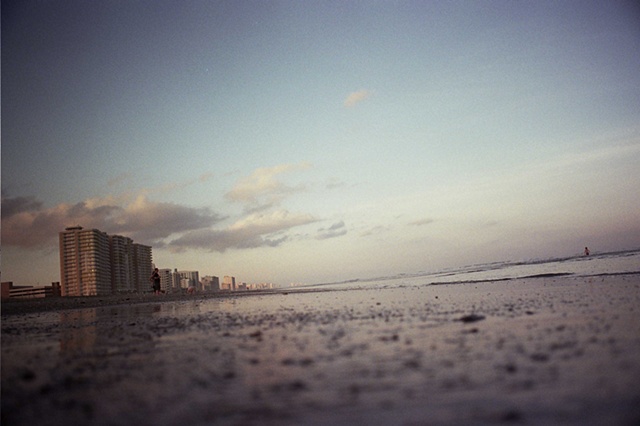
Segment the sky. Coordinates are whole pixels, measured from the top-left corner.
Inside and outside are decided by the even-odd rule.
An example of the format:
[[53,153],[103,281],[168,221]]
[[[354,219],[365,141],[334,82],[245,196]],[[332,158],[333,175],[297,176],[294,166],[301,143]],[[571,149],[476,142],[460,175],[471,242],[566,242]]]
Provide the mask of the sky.
[[23,0],[2,2],[2,280],[22,285],[44,285],[60,280],[58,234],[68,226],[78,225],[132,238],[151,247],[157,267],[199,271],[201,275],[234,275],[239,281],[308,284],[436,270],[492,261],[515,261],[576,255],[587,246],[594,252],[639,248],[640,240],[640,7],[633,1],[215,1]]

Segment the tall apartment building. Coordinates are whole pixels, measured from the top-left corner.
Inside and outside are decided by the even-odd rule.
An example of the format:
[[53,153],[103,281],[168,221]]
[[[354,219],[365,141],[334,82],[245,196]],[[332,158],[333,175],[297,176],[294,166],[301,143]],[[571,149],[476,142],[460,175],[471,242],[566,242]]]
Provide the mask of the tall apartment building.
[[103,295],[112,294],[112,284],[109,239],[107,234],[96,229],[89,229],[85,230],[79,226],[66,228],[59,236],[61,279],[61,296],[80,296]]
[[139,292],[144,292],[148,291],[150,286],[149,279],[153,271],[152,262],[152,247],[134,243],[133,246],[133,272],[134,274],[133,279],[135,290]]
[[177,287],[175,284],[175,275],[169,267],[164,269],[159,269],[160,280],[161,290],[168,292],[174,291]]
[[134,263],[133,240],[127,237],[117,235],[109,236],[110,246],[110,254],[113,292],[126,292],[135,290],[134,279]]
[[151,274],[151,247],[134,243],[130,238],[119,236],[110,236],[103,232],[96,229],[84,229],[80,226],[66,228],[59,236],[61,281],[61,296],[99,296],[111,294],[120,291],[145,291],[150,290],[148,280]]

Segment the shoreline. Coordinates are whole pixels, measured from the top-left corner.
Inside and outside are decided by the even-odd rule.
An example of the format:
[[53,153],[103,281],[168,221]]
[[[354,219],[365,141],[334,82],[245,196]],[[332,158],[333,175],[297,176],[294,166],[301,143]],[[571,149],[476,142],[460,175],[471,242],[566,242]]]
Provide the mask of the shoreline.
[[[3,300],[0,305],[0,316],[8,316],[55,311],[113,306],[163,303],[189,301],[204,301],[212,299],[227,299],[278,294],[285,294],[350,291],[359,291],[374,290],[378,287],[349,287],[346,283],[344,288],[331,287],[327,284],[321,284],[312,286],[243,291],[218,291],[198,292],[194,294],[180,293],[167,293],[160,295],[156,295],[151,292],[119,294],[100,296],[90,296],[56,297],[23,299],[17,298]],[[627,277],[640,279],[640,271],[632,272],[603,273],[591,275],[578,275],[571,273],[548,273],[512,278],[504,278],[434,282],[415,285],[417,287],[437,287],[455,285],[475,285],[492,283],[556,279],[581,280],[587,280],[622,277]]]

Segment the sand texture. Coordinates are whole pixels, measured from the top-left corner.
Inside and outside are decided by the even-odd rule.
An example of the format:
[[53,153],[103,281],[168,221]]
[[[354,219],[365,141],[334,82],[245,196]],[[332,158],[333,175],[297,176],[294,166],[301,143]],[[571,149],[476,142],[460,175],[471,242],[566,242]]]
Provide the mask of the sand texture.
[[398,286],[366,290],[264,293],[247,296],[208,297],[124,298],[88,302],[70,301],[46,308],[39,304],[2,305],[2,425],[491,425],[495,424],[562,425],[640,425],[640,274],[586,278],[554,277],[494,282],[422,286]]

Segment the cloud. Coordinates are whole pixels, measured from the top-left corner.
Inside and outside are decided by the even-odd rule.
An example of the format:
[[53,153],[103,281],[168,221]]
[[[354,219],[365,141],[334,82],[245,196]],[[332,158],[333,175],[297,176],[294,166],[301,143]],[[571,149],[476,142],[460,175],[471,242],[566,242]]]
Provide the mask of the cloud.
[[285,198],[290,194],[304,190],[304,186],[291,187],[286,185],[279,180],[278,176],[284,173],[294,171],[307,169],[312,166],[310,163],[303,162],[298,164],[284,164],[267,168],[258,168],[250,175],[240,179],[229,192],[224,195],[226,199],[236,202],[245,203],[247,212],[258,212],[276,206]]
[[421,226],[430,224],[434,222],[434,219],[426,218],[418,220],[408,223],[408,225],[413,226]]
[[202,174],[198,177],[198,181],[202,183],[206,182],[215,177],[215,173],[211,172],[207,172]]
[[39,211],[42,207],[42,203],[34,198],[36,197],[13,197],[15,198],[5,197],[3,194],[2,199],[2,207],[1,212],[3,221],[7,218],[24,212]]
[[382,233],[387,232],[391,229],[387,226],[378,225],[378,226],[373,227],[362,232],[360,234],[361,237],[366,237]]
[[50,208],[44,208],[42,203],[33,197],[10,197],[3,194],[2,199],[2,245],[34,249],[49,247],[57,243],[58,233],[68,226],[80,225],[86,228],[96,228],[109,233],[129,236],[139,243],[152,244],[161,244],[161,240],[177,233],[206,228],[211,226],[224,218],[206,208],[194,208],[171,203],[152,202],[142,195],[130,203],[123,205],[111,197],[90,199],[73,204],[62,203]]
[[347,107],[354,107],[354,106],[370,96],[371,92],[367,90],[358,90],[360,91],[352,92],[348,95],[344,101],[344,106]]
[[[139,190],[138,193],[147,195],[156,194],[166,194],[180,192],[192,186],[205,184],[215,177],[215,172],[205,172],[196,177],[181,181],[167,182],[157,186],[144,188]],[[109,186],[114,186],[115,183],[119,183],[122,178],[122,183],[126,183],[125,179],[131,178],[126,174],[110,181]]]
[[168,237],[172,234],[207,228],[225,219],[207,208],[195,208],[167,202],[152,202],[143,196],[139,196],[136,200],[125,208],[122,213],[113,219],[111,226],[113,232],[131,236],[134,240],[156,242]]
[[327,182],[325,186],[326,189],[330,190],[346,186],[345,182],[337,178],[332,178],[327,181]]
[[236,222],[225,229],[209,229],[201,231],[194,231],[188,232],[168,244],[169,248],[175,251],[183,251],[187,249],[202,249],[213,251],[223,252],[228,249],[241,249],[263,247],[275,247],[288,240],[288,236],[284,233],[291,228],[315,222],[315,218],[309,214],[293,214],[285,210],[280,210],[265,214],[252,214]]
[[318,229],[318,233],[315,239],[321,240],[339,237],[347,234],[347,229],[346,229],[344,221],[340,221],[333,224],[327,228],[322,228]]
[[[31,197],[19,197],[13,198],[3,196],[2,201],[3,208],[2,215],[2,246],[16,246],[26,248],[40,248],[53,245],[57,240],[58,233],[66,227],[71,225],[82,224],[86,227],[97,227],[109,221],[111,216],[121,209],[116,206],[91,206],[84,202],[73,204],[60,204],[54,207],[46,209],[42,208],[42,204]],[[12,206],[9,210],[5,210],[5,205]],[[32,200],[25,204],[25,199]]]
[[280,205],[283,200],[292,194],[305,190],[304,185],[292,186],[282,183],[281,178],[283,174],[311,168],[311,163],[304,162],[296,164],[284,164],[256,169],[249,175],[239,179],[231,189],[223,196],[228,200],[243,204],[244,210],[247,215],[224,229],[209,229],[186,232],[168,243],[168,249],[176,251],[183,251],[187,249],[200,249],[223,252],[229,249],[241,249],[263,247],[276,247],[291,238],[286,234],[289,229],[318,221],[310,214],[303,213],[295,214],[283,209],[270,210]]
[[[233,248],[238,249],[280,245],[292,237],[287,232],[292,228],[318,221],[309,213],[291,213],[281,208],[273,209],[286,197],[305,189],[302,185],[294,186],[283,183],[280,178],[285,173],[307,169],[312,166],[308,163],[298,163],[257,169],[249,175],[240,179],[230,191],[224,195],[227,199],[244,204],[245,215],[227,227],[218,229],[214,226],[227,218],[222,216],[208,208],[197,208],[169,202],[158,202],[150,200],[149,193],[165,191],[169,186],[153,190],[143,190],[137,195],[133,194],[87,199],[74,204],[61,203],[52,207],[46,207],[35,197],[13,197],[2,193],[2,245],[31,249],[54,248],[58,241],[58,234],[67,227],[79,225],[87,229],[95,228],[113,235],[122,235],[130,237],[136,242],[176,251],[191,249],[202,249],[221,252]],[[200,176],[197,181],[206,182],[213,174],[207,173]],[[187,181],[173,186],[178,187],[189,185],[195,181]]]

